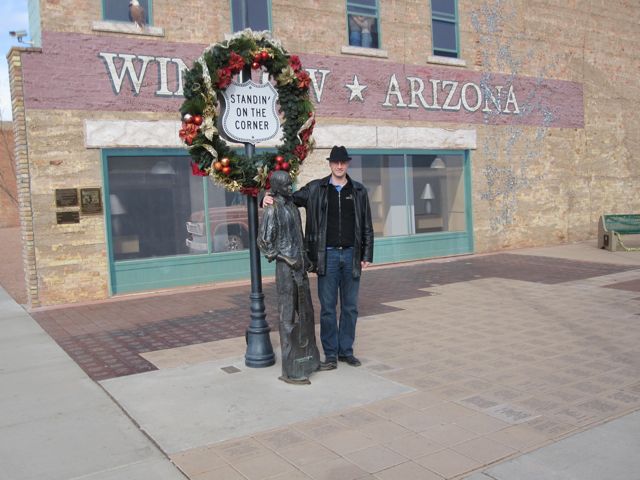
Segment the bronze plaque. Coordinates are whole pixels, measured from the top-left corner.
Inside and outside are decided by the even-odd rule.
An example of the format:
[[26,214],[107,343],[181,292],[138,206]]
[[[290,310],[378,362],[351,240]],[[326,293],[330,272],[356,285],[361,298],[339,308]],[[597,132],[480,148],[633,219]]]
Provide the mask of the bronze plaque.
[[77,189],[55,189],[56,207],[67,207],[78,206],[78,193]]
[[83,214],[94,214],[101,213],[102,211],[101,191],[100,188],[82,188],[81,191],[81,210]]
[[57,220],[57,224],[76,224],[80,222],[80,217],[78,211],[70,211],[68,212],[57,212],[56,214]]

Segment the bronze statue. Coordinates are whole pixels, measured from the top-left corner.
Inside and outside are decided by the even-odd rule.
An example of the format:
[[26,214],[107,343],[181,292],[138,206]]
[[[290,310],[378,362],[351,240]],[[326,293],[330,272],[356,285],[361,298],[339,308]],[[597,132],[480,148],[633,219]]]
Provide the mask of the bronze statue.
[[316,343],[314,323],[314,315],[307,273],[300,214],[292,199],[292,179],[286,171],[275,171],[270,178],[271,194],[274,200],[273,204],[266,207],[260,228],[258,240],[258,247],[269,261],[276,260],[276,284],[278,296],[279,326],[282,360],[282,376],[278,379],[293,384],[310,384],[309,375],[319,368],[319,353]]

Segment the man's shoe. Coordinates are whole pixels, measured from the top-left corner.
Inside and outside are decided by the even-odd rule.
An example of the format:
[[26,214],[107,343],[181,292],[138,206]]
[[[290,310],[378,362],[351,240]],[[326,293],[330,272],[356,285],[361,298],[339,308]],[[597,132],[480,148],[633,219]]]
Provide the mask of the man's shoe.
[[320,371],[325,371],[337,369],[337,362],[333,359],[328,359],[324,362],[320,362],[318,369]]
[[345,362],[351,366],[352,366],[356,367],[361,366],[361,361],[357,358],[355,356],[351,355],[352,356],[340,356],[338,357],[339,361],[344,362]]

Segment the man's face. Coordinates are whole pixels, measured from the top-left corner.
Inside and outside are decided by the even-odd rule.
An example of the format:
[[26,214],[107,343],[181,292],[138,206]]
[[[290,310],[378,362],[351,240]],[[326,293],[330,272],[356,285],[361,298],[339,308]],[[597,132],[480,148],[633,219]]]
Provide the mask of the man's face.
[[335,178],[341,179],[345,177],[347,173],[349,162],[347,161],[329,161],[332,174]]

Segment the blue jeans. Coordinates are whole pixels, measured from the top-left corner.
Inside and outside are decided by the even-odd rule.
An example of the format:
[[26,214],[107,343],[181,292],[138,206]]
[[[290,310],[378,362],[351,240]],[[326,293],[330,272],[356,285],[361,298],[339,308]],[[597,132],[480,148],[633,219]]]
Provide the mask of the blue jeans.
[[361,46],[367,48],[371,48],[373,44],[372,34],[369,32],[362,32],[354,30],[350,32],[349,41],[350,46]]
[[[353,278],[353,248],[345,249],[326,249],[326,274],[318,277],[318,294],[321,306],[320,323],[320,335],[325,357],[329,360],[334,360],[339,356],[352,356],[358,310],[358,295],[360,278]],[[337,321],[337,313],[338,293],[340,300],[340,322]]]

